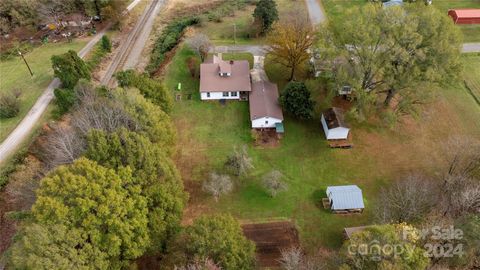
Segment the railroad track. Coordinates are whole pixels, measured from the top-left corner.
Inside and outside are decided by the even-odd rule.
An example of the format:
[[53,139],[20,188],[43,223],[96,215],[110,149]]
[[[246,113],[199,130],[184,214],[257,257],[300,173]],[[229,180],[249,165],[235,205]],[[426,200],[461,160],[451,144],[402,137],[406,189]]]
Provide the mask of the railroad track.
[[157,5],[160,0],[153,0],[150,4],[144,11],[125,41],[121,45],[118,52],[115,55],[113,60],[109,66],[105,74],[101,80],[101,85],[112,86],[114,81],[113,76],[117,71],[123,67],[131,50],[138,38],[141,33],[143,28],[150,17],[154,11]]

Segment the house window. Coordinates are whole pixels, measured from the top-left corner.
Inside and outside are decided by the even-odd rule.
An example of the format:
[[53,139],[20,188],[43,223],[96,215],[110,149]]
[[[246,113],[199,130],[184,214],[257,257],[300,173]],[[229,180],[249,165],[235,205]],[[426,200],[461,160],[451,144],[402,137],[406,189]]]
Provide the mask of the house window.
[[231,92],[231,96],[234,97],[236,97],[237,96],[237,92]]
[[210,97],[210,92],[206,92],[208,93],[206,94],[209,99]]
[[222,96],[224,97],[228,97],[229,96],[229,92],[223,92]]

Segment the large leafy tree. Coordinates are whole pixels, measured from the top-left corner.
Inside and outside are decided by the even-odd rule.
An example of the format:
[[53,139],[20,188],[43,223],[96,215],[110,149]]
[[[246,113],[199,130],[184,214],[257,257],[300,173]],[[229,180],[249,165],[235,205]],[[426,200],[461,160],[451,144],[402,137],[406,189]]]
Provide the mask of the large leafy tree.
[[128,166],[132,169],[136,184],[139,184],[142,188],[141,193],[147,198],[148,210],[148,226],[152,243],[152,249],[160,249],[164,247],[166,241],[179,229],[182,213],[186,200],[186,196],[180,176],[175,166],[165,151],[158,144],[154,144],[146,137],[140,134],[122,128],[117,131],[109,134],[99,130],[92,130],[88,136],[88,148],[86,152],[86,156],[104,166],[111,168],[118,169]]
[[143,95],[148,99],[151,99],[153,103],[161,107],[164,112],[169,113],[173,106],[173,99],[171,94],[161,82],[155,80],[150,78],[147,74],[141,74],[137,73],[133,70],[123,71],[119,72],[114,76],[118,79],[120,86],[125,87],[134,87],[138,88]]
[[[345,13],[348,19],[327,25],[328,31],[321,30],[326,52],[332,52],[333,59],[338,65],[337,71],[348,70],[346,76],[342,76],[346,83],[352,86],[360,101],[370,100],[373,104],[378,100],[364,98],[366,94],[383,98],[383,104],[388,108],[393,98],[398,98],[394,108],[396,113],[415,113],[415,104],[421,104],[430,93],[425,89],[434,89],[437,84],[457,78],[461,68],[459,59],[460,53],[461,35],[458,28],[453,25],[447,15],[430,6],[425,6],[417,3],[413,3],[398,7],[384,9],[377,5],[368,4],[360,8],[352,8]],[[357,102],[357,106],[364,107],[368,105]]]
[[289,69],[290,73],[289,80],[294,80],[297,70],[303,66],[310,57],[309,51],[315,42],[315,34],[311,25],[302,14],[293,13],[290,17],[283,21],[280,21],[274,24],[272,30],[267,37],[268,43],[270,46],[267,50],[267,52],[273,61]]
[[260,23],[262,33],[265,33],[269,31],[273,23],[279,19],[277,8],[275,0],[260,0],[257,4],[255,9],[253,15],[256,21]]
[[300,119],[311,119],[314,107],[314,101],[311,100],[310,96],[310,92],[304,83],[300,82],[293,81],[288,83],[281,93],[279,100],[283,108],[288,112],[294,116]]
[[354,233],[344,244],[342,254],[345,263],[341,269],[377,269],[381,270],[394,269],[406,269],[417,270],[426,269],[429,264],[429,258],[425,256],[425,251],[416,245],[419,235],[415,228],[409,225],[403,224],[397,225],[385,225],[371,226],[360,232]]
[[86,63],[79,57],[75,51],[69,50],[68,52],[61,55],[55,55],[51,57],[52,65],[54,72],[55,76],[59,78],[62,83],[62,87],[72,89],[81,78],[89,80],[91,79],[90,72]]
[[52,269],[67,270],[106,269],[110,266],[106,253],[91,243],[81,229],[72,228],[68,229],[65,225],[51,225],[45,226],[37,224],[27,225],[18,235],[17,239],[9,251],[8,261],[8,265],[17,269],[28,269],[47,270]]
[[[150,243],[147,227],[147,200],[141,193],[141,188],[135,181],[129,168],[121,168],[117,173],[113,170],[100,166],[95,162],[82,158],[70,165],[60,167],[43,179],[37,192],[37,200],[32,209],[34,222],[46,226],[64,225],[66,230],[78,230],[78,234],[105,258],[109,261],[111,268],[117,268],[142,255]],[[55,260],[56,254],[50,254],[51,260]]]
[[160,145],[168,154],[172,154],[175,143],[176,134],[171,120],[169,116],[157,106],[145,98],[135,89],[117,89],[119,90],[114,92],[115,97],[121,102],[126,112],[138,125],[138,132],[144,133],[152,142]]
[[255,261],[255,245],[250,241],[245,238],[238,222],[231,215],[218,215],[214,216],[203,216],[194,221],[192,225],[186,228],[184,234],[181,244],[190,260],[210,258],[219,265],[223,269],[252,269]]

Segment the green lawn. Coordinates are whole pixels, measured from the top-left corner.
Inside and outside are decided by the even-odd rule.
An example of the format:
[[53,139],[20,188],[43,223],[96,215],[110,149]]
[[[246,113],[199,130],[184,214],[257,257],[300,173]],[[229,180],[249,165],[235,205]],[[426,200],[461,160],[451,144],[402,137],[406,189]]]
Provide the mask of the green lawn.
[[[181,171],[187,189],[191,194],[191,202],[185,218],[192,218],[202,212],[228,212],[243,220],[263,220],[277,218],[291,218],[297,223],[303,244],[308,248],[314,248],[320,245],[329,248],[338,248],[342,242],[342,227],[371,224],[373,208],[379,189],[406,172],[422,170],[432,174],[439,169],[440,149],[439,145],[452,135],[452,128],[458,134],[480,136],[480,110],[471,97],[460,84],[440,90],[438,101],[425,109],[427,115],[419,121],[410,120],[393,130],[356,128],[353,132],[355,147],[350,150],[333,150],[328,148],[318,121],[300,122],[287,116],[284,122],[286,133],[278,148],[253,148],[247,102],[228,102],[224,106],[218,102],[200,102],[198,95],[198,80],[189,75],[184,61],[194,54],[186,49],[180,49],[170,65],[164,78],[167,86],[173,90],[178,82],[183,82],[182,93],[193,94],[193,100],[176,101],[174,109],[173,118],[178,130],[179,147],[176,162]],[[223,172],[223,164],[235,146],[247,145],[249,153],[254,160],[255,168],[248,177],[237,179],[235,191],[230,195],[223,198],[217,203],[201,192],[200,183],[213,171]],[[318,206],[327,185],[358,184],[364,193],[366,211],[360,215],[342,216],[330,214]],[[286,177],[289,190],[271,199],[262,188],[260,182],[263,175],[274,169],[281,171]],[[282,83],[281,74],[269,79]]]
[[43,92],[53,78],[53,72],[51,68],[50,56],[63,53],[69,50],[79,51],[89,41],[85,39],[80,40],[75,40],[71,43],[50,43],[37,48],[25,55],[25,57],[33,71],[34,76],[30,77],[27,69],[21,58],[17,57],[16,58],[0,62],[0,92],[3,93],[16,89],[22,90],[20,114],[16,117],[8,119],[0,119],[0,141],[3,141],[6,137],[16,126],[31,108],[37,99]]
[[472,90],[472,94],[479,100],[480,100],[480,54],[473,54],[469,55],[465,55],[463,56],[464,64],[464,76],[467,84],[470,88]]
[[[320,0],[324,7],[328,17],[334,21],[342,20],[345,10],[354,6],[360,6],[364,5],[369,2],[365,0]],[[433,5],[442,11],[446,14],[449,9],[462,8],[480,8],[480,1],[476,0],[434,0]],[[480,42],[480,25],[459,25],[464,35],[464,42]]]

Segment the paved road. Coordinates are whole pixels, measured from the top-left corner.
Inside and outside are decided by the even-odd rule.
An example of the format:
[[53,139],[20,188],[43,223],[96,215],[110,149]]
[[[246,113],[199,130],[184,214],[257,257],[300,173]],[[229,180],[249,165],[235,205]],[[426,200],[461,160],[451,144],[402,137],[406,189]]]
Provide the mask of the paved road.
[[237,52],[239,53],[246,52],[250,53],[255,56],[264,56],[268,47],[269,46],[257,45],[230,45],[228,46],[217,46],[211,49],[210,52],[213,53],[233,53]]
[[308,10],[310,21],[314,26],[319,24],[325,21],[326,17],[322,7],[321,8],[319,1],[321,0],[305,0],[308,8]]
[[[48,86],[24,118],[10,134],[0,145],[0,163],[4,162],[19,146],[29,134],[42,115],[45,111],[48,105],[54,97],[53,90],[60,86],[60,82],[56,77]],[[78,54],[83,59],[87,54],[95,45],[107,31],[109,26],[107,26],[104,30],[96,34]],[[135,7],[139,2],[139,0],[135,0],[132,4],[128,6],[127,11],[129,11]]]
[[462,52],[465,53],[480,52],[480,43],[464,43],[463,46]]

